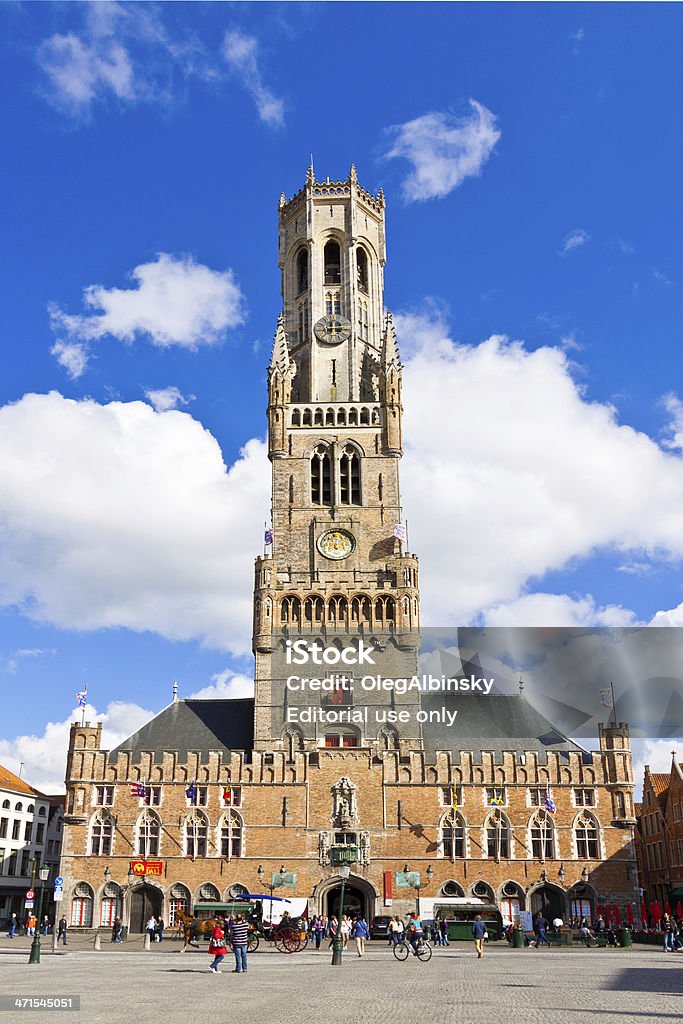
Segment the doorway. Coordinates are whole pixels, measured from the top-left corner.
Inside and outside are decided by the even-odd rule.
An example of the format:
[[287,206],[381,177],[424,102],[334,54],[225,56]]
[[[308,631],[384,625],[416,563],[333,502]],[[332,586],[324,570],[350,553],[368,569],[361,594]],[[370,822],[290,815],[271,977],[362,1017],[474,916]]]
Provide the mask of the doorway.
[[147,884],[143,884],[132,891],[129,929],[130,933],[143,933],[147,922],[152,915],[159,918],[162,905],[162,892],[155,887]]
[[544,885],[535,890],[531,895],[531,910],[534,916],[539,910],[549,922],[558,917],[565,920],[565,902],[564,895],[558,890],[548,885]]
[[[365,894],[353,884],[345,883],[344,888],[344,900],[343,913],[351,917],[362,915],[367,919],[368,908]],[[326,897],[326,904],[325,912],[328,917],[333,915],[340,916],[341,883],[328,890]]]

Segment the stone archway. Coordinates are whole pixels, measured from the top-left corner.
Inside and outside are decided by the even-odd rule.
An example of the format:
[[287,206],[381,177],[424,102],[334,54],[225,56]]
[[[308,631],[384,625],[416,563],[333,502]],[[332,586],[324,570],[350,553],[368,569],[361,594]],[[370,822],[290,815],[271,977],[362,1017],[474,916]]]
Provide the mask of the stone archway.
[[144,933],[146,923],[152,915],[158,918],[161,914],[163,895],[160,889],[145,882],[133,889],[130,894],[129,933]]
[[[372,884],[360,876],[351,874],[344,884],[344,912],[353,916],[359,913],[363,915],[368,922],[375,916],[378,894]],[[341,878],[336,874],[321,881],[314,891],[312,900],[314,907],[312,912],[329,916],[338,913],[339,899],[341,892]]]
[[559,917],[565,922],[567,916],[566,903],[566,896],[565,891],[551,883],[546,882],[537,886],[529,892],[530,909],[534,917],[539,910],[550,924],[554,918]]

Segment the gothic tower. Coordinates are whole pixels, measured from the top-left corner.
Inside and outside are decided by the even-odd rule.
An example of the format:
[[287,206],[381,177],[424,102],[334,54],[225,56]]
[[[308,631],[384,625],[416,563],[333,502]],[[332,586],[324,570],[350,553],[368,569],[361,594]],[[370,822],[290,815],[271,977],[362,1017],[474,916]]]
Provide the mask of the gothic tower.
[[[326,691],[294,696],[285,685],[284,653],[286,641],[306,637],[328,646],[363,639],[382,654],[385,675],[415,672],[419,624],[418,560],[403,550],[399,466],[402,450],[401,367],[391,313],[384,313],[385,205],[381,189],[376,197],[359,186],[353,165],[346,181],[317,181],[310,166],[304,188],[287,202],[283,193],[279,206],[279,263],[282,275],[283,314],[279,317],[268,375],[268,441],[272,472],[272,552],[256,559],[253,646],[255,657],[255,748],[314,749],[319,746],[421,747],[420,728],[415,718],[420,695],[384,693]],[[361,725],[333,730],[319,724],[293,724],[286,708],[296,703],[360,707],[374,704],[409,711],[410,715],[376,729],[377,714]],[[330,667],[312,665],[296,670],[310,677],[330,676]]]

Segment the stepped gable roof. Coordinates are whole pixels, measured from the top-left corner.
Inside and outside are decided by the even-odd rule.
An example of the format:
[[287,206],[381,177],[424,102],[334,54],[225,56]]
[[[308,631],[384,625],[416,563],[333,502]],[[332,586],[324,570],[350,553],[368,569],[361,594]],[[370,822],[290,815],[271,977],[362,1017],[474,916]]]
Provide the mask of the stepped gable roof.
[[155,763],[161,763],[164,751],[170,750],[177,751],[181,762],[186,761],[189,751],[199,751],[205,760],[210,750],[251,750],[253,743],[253,724],[254,702],[252,698],[230,700],[226,699],[188,699],[174,701],[135,733],[117,746],[109,755],[109,762],[114,764],[120,752],[131,751],[133,763],[139,762],[142,752],[153,752]]
[[670,782],[670,773],[650,773],[649,775],[654,791],[657,796],[665,795],[668,790]]
[[546,763],[548,751],[577,752],[582,755],[585,763],[591,763],[592,755],[559,730],[520,694],[468,694],[433,693],[422,695],[422,708],[429,713],[443,707],[458,713],[452,727],[446,723],[426,721],[424,728],[425,752],[432,758],[436,750],[451,750],[458,759],[461,751],[474,751],[475,763],[481,763],[481,750],[493,751],[497,761],[501,759],[504,751],[540,751],[539,763]]
[[5,790],[10,792],[32,796],[44,799],[46,795],[31,786],[4,766],[0,765],[0,790]]

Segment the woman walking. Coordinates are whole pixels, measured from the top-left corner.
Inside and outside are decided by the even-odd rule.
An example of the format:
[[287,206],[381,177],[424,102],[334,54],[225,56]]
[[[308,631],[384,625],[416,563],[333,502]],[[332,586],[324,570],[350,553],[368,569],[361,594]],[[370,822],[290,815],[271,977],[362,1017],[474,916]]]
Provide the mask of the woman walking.
[[215,974],[220,973],[218,968],[227,953],[227,949],[225,943],[225,935],[221,925],[218,920],[212,931],[208,949],[209,955],[213,955],[214,958],[208,969]]
[[361,915],[354,920],[352,927],[352,933],[355,938],[358,956],[363,957],[365,950],[365,941],[370,938],[367,924]]

